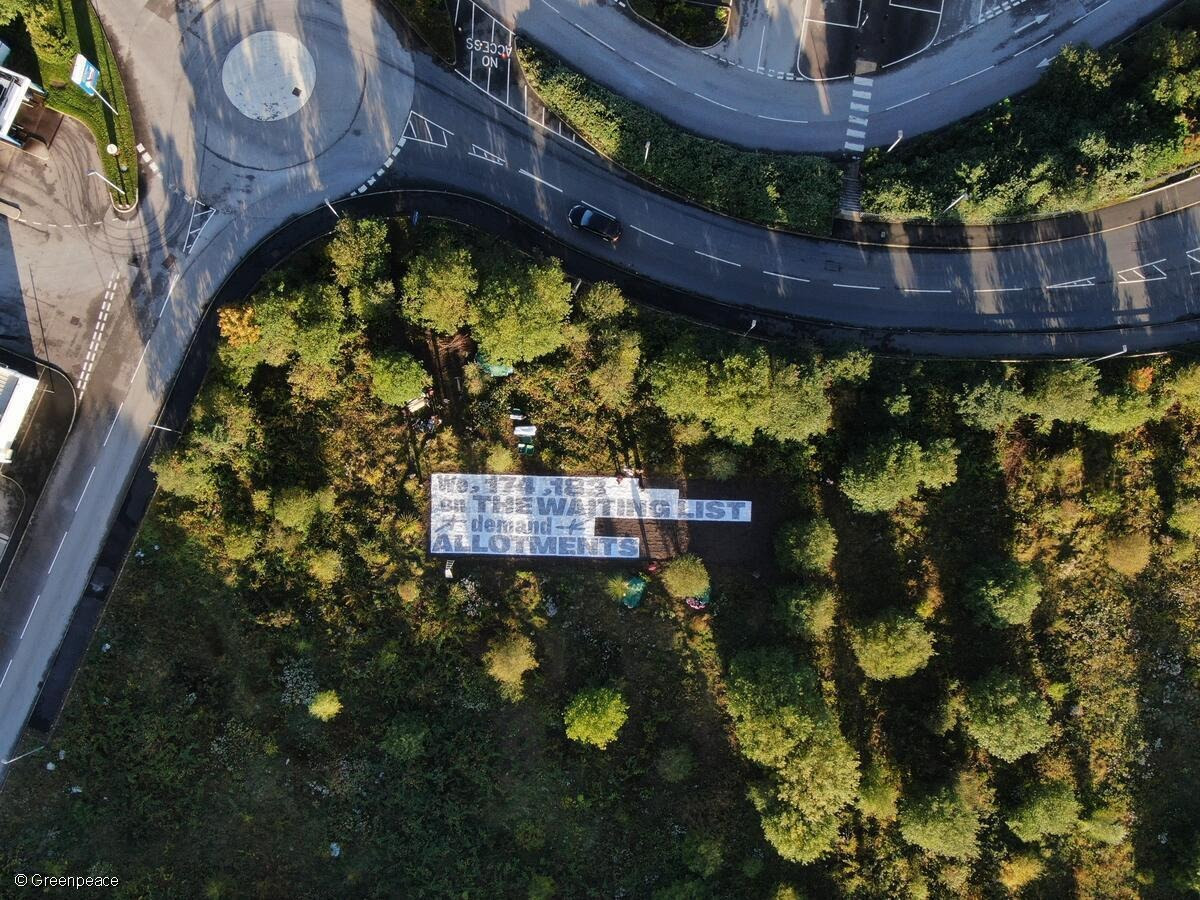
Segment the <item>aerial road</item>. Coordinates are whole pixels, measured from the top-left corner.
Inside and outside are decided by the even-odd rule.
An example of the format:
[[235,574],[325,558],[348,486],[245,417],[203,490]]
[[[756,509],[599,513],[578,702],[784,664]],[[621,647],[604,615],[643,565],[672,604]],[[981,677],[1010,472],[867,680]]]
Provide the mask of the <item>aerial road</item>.
[[[1165,348],[1197,337],[1200,232],[1195,181],[1135,201],[1131,222],[1079,237],[959,251],[850,244],[783,233],[738,222],[663,196],[596,155],[557,123],[513,102],[524,87],[515,69],[489,84],[414,51],[390,7],[359,0],[233,0],[205,5],[96,1],[124,68],[141,142],[156,168],[133,218],[62,233],[13,223],[15,259],[34,251],[92,255],[94,275],[57,286],[64,304],[77,292],[79,309],[96,318],[87,376],[75,426],[0,593],[0,761],[9,758],[147,440],[210,298],[252,248],[302,214],[326,215],[329,228],[349,198],[396,197],[407,208],[436,192],[467,221],[489,207],[517,216],[553,251],[563,248],[638,284],[669,286],[701,307],[714,304],[740,322],[758,314],[800,319],[879,336],[894,350],[968,357],[1100,356],[1126,347],[1132,352]],[[581,202],[620,220],[624,235],[615,246],[570,226],[567,213]],[[66,315],[48,321],[46,345],[70,347],[54,330],[70,328]],[[460,67],[478,61],[464,53]]]

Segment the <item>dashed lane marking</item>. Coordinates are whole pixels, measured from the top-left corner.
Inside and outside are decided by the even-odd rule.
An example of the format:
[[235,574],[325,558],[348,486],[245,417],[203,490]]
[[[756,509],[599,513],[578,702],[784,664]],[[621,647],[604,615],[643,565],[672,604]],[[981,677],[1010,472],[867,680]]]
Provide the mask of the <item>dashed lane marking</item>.
[[634,230],[644,235],[669,245],[674,246],[674,242],[653,233],[631,224],[630,227]]
[[693,95],[712,104],[716,105],[727,110],[734,111],[738,111],[737,108],[720,102],[697,92],[693,92]]
[[1089,10],[1081,16],[1072,21],[1072,25],[1076,24],[1100,9],[1107,5],[1112,0],[1104,0],[1104,2]]
[[1056,36],[1055,34],[1051,34],[1028,46],[1014,54],[1013,59],[1037,47]]
[[2,687],[6,679],[12,664],[12,660],[11,658],[5,668],[3,676],[0,676],[0,687]]
[[115,413],[103,443],[101,447],[106,446],[112,434],[121,412],[123,408],[123,400],[118,409],[116,413]]
[[949,294],[953,292],[949,289],[924,289],[900,288],[901,293],[928,294]]
[[47,572],[48,575],[51,574],[64,544],[65,544],[65,540],[70,530],[65,531]]
[[901,102],[885,108],[885,111],[890,111],[929,96],[930,92],[926,92],[924,93]]
[[983,73],[995,68],[995,65],[993,64],[949,83],[949,86],[953,86],[961,83]]
[[780,279],[805,283],[810,283],[811,279],[781,273],[768,270],[762,270],[763,274]]
[[677,86],[676,82],[635,60],[634,59],[634,64],[650,74],[664,81],[673,86]]
[[1018,287],[1014,287],[1010,288],[998,288],[974,289],[973,292],[983,294],[993,293],[1016,292],[1024,290],[1024,288]]
[[874,286],[855,284],[833,283],[833,287],[839,288],[875,291],[881,290],[881,286]]
[[96,472],[96,466],[93,466],[86,481],[76,505],[73,511],[78,512],[81,505],[86,494],[86,492]]
[[561,188],[522,168],[519,170],[519,174],[523,175],[537,182],[555,190],[561,193],[563,192]]
[[27,617],[27,619],[19,636],[18,640],[23,640],[40,600],[40,593],[35,597],[35,601]]
[[741,267],[740,263],[720,257],[698,250],[694,250],[694,253],[721,263],[737,267]]

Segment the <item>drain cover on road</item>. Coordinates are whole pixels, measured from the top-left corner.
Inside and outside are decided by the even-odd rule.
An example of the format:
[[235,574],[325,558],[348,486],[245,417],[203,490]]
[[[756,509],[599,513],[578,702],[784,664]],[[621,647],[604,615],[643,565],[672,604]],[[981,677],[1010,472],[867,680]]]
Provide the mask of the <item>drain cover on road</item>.
[[222,69],[222,83],[227,97],[242,114],[252,119],[265,122],[281,120],[295,114],[306,104],[315,84],[316,71],[312,56],[296,37],[280,31],[261,31],[246,37],[229,52]]

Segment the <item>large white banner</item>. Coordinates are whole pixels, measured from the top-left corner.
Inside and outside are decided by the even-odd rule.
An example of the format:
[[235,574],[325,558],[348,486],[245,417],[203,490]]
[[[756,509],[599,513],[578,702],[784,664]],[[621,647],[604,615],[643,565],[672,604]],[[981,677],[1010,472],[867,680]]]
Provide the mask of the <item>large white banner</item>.
[[684,499],[673,489],[641,489],[634,478],[460,474],[434,474],[431,485],[430,552],[438,555],[461,554],[611,558],[640,558],[640,540],[635,537],[596,536],[595,521],[600,518],[750,523],[752,503],[742,500]]

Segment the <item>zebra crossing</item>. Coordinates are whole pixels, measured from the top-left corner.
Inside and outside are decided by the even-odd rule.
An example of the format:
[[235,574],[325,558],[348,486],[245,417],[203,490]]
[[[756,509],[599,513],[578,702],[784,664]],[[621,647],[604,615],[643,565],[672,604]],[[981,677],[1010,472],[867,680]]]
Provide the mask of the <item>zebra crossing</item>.
[[851,99],[844,149],[857,153],[863,153],[872,95],[873,79],[865,76],[854,76]]

